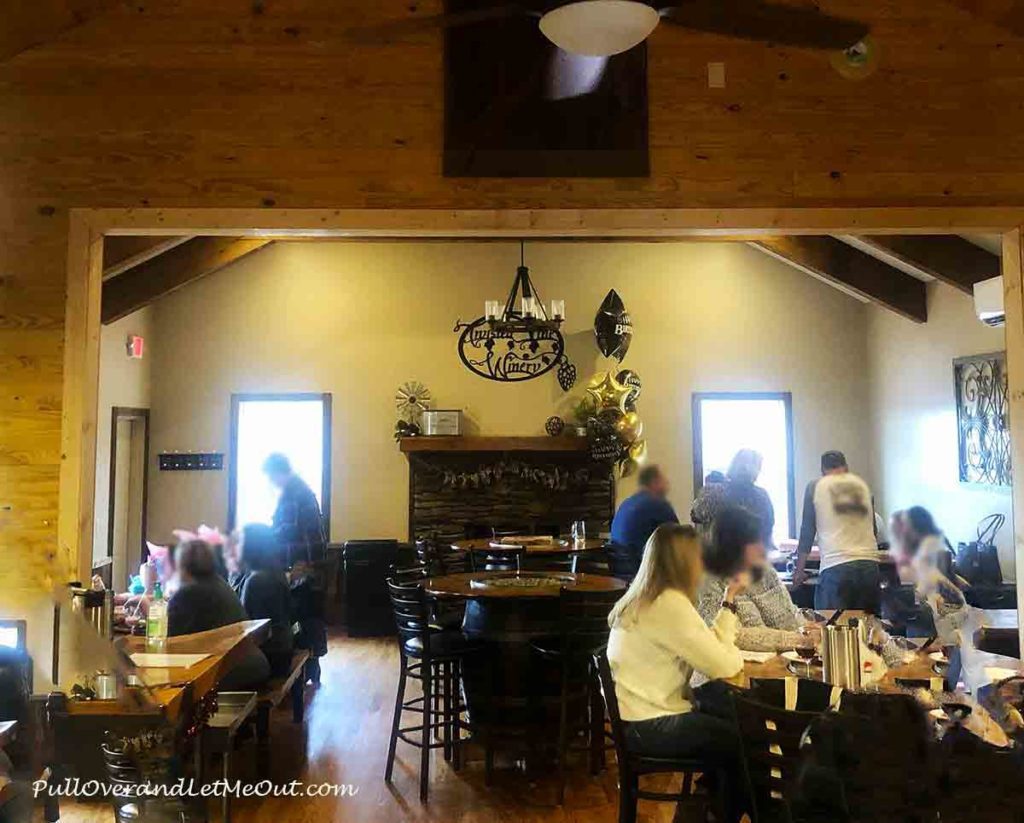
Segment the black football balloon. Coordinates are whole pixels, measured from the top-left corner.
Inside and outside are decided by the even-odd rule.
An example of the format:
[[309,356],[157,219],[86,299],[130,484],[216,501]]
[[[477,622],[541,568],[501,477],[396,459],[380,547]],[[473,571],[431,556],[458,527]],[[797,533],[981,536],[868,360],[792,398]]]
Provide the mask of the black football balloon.
[[642,383],[641,379],[637,373],[630,369],[623,369],[616,374],[616,379],[618,382],[632,390],[625,403],[626,409],[632,411],[636,409],[636,402],[642,389]]
[[594,323],[597,345],[602,354],[607,357],[614,357],[621,362],[626,355],[632,338],[633,331],[630,317],[619,295],[613,288],[607,295],[598,310]]

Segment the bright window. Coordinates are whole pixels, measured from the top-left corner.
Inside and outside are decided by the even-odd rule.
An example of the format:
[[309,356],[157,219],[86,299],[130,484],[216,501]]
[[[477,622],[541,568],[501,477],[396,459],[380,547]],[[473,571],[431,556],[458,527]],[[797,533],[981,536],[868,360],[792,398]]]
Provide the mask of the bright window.
[[726,472],[734,455],[742,448],[754,449],[762,455],[763,463],[757,484],[766,490],[774,507],[775,517],[774,538],[776,542],[794,536],[795,528],[791,406],[790,393],[696,393],[693,398],[694,452],[694,488],[699,489],[703,484],[703,478],[712,471]]
[[232,395],[232,433],[231,470],[229,474],[230,496],[229,523],[230,527],[256,522],[269,524],[276,506],[278,493],[270,484],[262,469],[263,462],[271,453],[280,452],[288,458],[295,473],[307,483],[317,496],[325,521],[329,525],[330,485],[330,438],[331,396],[327,394],[283,394],[279,395]]

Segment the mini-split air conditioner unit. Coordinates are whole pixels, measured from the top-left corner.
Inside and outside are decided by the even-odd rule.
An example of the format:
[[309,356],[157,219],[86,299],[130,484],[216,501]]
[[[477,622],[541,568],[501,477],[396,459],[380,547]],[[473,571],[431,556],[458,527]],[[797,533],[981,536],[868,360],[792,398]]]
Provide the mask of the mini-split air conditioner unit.
[[999,327],[1004,325],[1005,318],[1002,277],[995,277],[977,283],[973,286],[975,307],[979,320],[991,327]]

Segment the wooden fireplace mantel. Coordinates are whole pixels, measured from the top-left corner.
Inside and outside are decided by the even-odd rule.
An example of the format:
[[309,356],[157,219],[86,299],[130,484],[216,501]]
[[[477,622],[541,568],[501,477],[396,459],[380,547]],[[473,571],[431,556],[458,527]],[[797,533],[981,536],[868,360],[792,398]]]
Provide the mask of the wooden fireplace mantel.
[[449,453],[462,452],[585,452],[588,448],[587,439],[583,437],[567,436],[510,437],[490,436],[418,436],[401,438],[399,447],[403,453],[445,452]]

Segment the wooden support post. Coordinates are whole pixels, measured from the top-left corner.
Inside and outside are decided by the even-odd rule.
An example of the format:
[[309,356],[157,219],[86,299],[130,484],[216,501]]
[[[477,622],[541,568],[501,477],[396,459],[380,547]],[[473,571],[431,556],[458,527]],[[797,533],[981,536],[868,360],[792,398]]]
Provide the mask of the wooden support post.
[[72,212],[70,219],[67,270],[67,289],[65,321],[61,456],[58,519],[59,566],[57,573],[66,579],[77,578],[87,585],[91,574],[97,415],[99,375],[101,287],[102,279],[102,235],[79,214]]
[[[1005,326],[1005,342],[1008,378],[1009,420],[1011,439],[1011,457],[1013,469],[1013,528],[1015,555],[1015,577],[1017,581],[1017,600],[1018,614],[1024,613],[1024,262],[1022,256],[1022,229],[1016,229],[1002,235],[1002,265],[1004,292]],[[1019,624],[1018,631],[1024,649],[1024,624]]]

